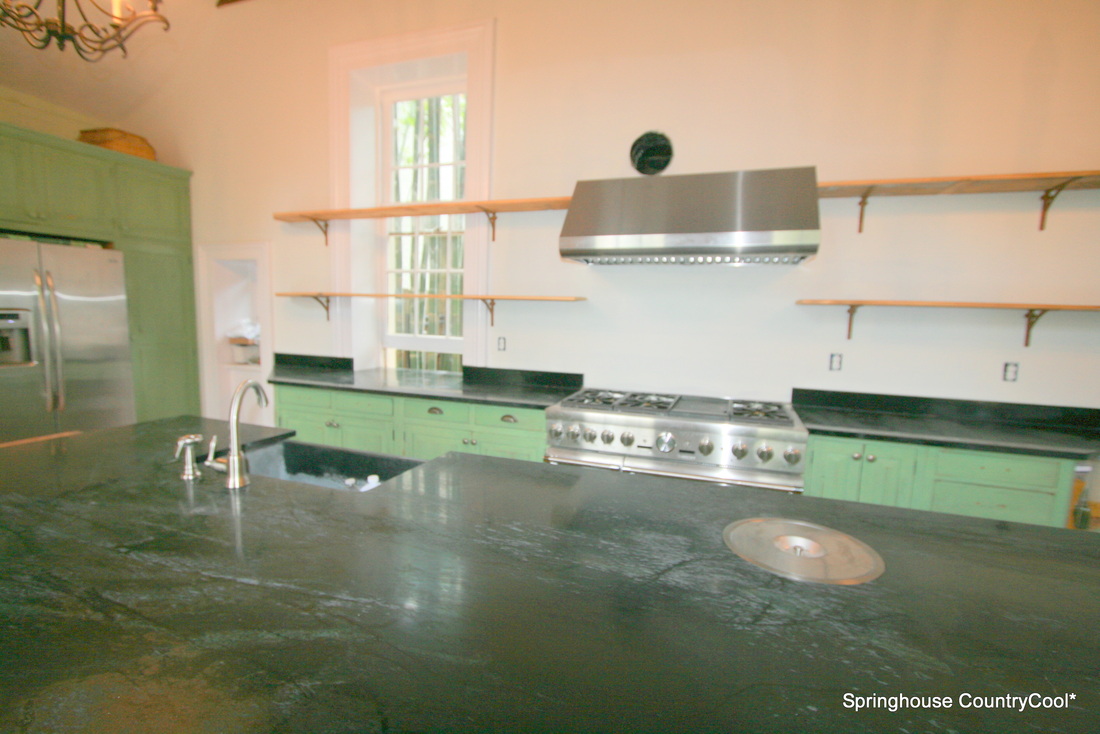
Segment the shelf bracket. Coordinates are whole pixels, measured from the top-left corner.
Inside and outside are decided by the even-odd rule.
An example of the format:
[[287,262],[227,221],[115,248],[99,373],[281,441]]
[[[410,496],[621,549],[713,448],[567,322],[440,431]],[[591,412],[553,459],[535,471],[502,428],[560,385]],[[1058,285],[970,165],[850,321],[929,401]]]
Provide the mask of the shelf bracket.
[[1045,225],[1048,212],[1058,195],[1071,183],[1079,179],[1079,176],[1070,178],[1058,185],[1045,190],[1041,196],[1042,208],[1039,229],[1041,231],[1045,229]]
[[330,321],[330,314],[331,298],[328,296],[315,295],[310,297],[318,303],[324,308],[326,315],[326,321]]
[[486,216],[489,222],[491,229],[491,240],[495,242],[496,227],[496,223],[498,215],[497,212],[492,211],[483,207],[478,207]]
[[1032,329],[1040,318],[1049,311],[1046,309],[1029,309],[1025,315],[1026,324],[1024,344],[1025,347],[1030,346],[1030,341]]
[[861,305],[855,304],[850,304],[847,310],[848,316],[847,339],[851,341],[852,336],[854,316]]
[[490,316],[490,326],[495,326],[495,310],[496,300],[491,298],[482,298],[481,301],[487,308]]
[[330,221],[322,219],[313,218],[309,219],[320,229],[324,236],[325,247],[328,247],[329,241],[328,242],[329,222]]
[[868,201],[874,187],[869,187],[862,195],[858,204],[859,210],[858,233],[863,233],[865,211]]

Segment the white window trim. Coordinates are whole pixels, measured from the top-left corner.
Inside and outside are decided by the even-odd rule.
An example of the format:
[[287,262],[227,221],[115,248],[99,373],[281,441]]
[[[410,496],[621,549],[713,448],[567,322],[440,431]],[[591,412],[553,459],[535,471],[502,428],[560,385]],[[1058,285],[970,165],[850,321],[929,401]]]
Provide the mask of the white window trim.
[[[467,133],[466,139],[467,163],[465,187],[466,199],[491,199],[492,106],[495,21],[487,20],[467,25],[392,38],[371,40],[332,48],[329,62],[331,207],[338,209],[350,207],[350,142],[351,77],[355,70],[461,53],[466,57]],[[488,293],[489,275],[489,227],[484,218],[468,216],[465,238],[465,269],[464,286],[467,293]],[[489,314],[477,301],[467,301],[464,314],[464,364],[483,365],[488,361]],[[349,291],[352,281],[350,236],[347,222],[332,222],[329,231],[330,285],[334,291]],[[337,349],[355,358],[356,368],[378,366],[380,362],[369,363],[356,354],[355,333],[350,299],[333,299],[331,311]]]

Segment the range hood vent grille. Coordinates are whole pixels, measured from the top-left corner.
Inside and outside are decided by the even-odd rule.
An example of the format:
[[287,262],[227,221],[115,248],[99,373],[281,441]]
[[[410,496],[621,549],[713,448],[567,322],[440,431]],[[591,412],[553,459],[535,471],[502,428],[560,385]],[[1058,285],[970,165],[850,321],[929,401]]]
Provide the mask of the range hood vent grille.
[[718,173],[583,181],[576,185],[560,237],[561,257],[591,264],[797,264],[817,253],[820,233],[816,171],[811,167]]

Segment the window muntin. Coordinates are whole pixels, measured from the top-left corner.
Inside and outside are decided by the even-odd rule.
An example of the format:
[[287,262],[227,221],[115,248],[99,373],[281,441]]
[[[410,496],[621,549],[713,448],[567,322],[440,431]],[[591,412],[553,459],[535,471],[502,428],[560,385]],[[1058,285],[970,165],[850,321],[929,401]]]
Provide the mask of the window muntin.
[[[465,121],[466,96],[459,91],[394,99],[388,106],[388,142],[383,149],[390,149],[386,174],[389,201],[394,204],[464,199],[466,163]],[[386,289],[394,295],[415,294],[432,296],[461,295],[464,291],[464,240],[466,220],[464,215],[423,216],[387,219],[386,244]],[[388,298],[385,345],[387,366],[403,366],[460,371],[463,346],[463,301],[456,298]]]

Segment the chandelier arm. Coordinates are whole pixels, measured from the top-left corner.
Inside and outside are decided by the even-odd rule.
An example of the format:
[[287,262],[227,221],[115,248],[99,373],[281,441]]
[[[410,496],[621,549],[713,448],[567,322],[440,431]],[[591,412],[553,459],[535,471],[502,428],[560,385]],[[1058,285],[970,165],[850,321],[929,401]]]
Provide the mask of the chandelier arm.
[[[86,61],[98,61],[108,52],[118,49],[126,56],[125,42],[140,28],[151,23],[158,23],[168,30],[169,21],[157,12],[158,0],[147,0],[150,10],[136,12],[130,4],[116,17],[96,0],[71,0],[75,6],[74,16],[79,14],[80,20],[75,26],[67,20],[67,0],[57,1],[57,18],[43,18],[39,12],[42,0],[37,0],[32,4],[0,0],[0,23],[20,31],[31,46],[40,49],[46,48],[55,39],[60,50],[64,50],[66,44],[71,43],[79,56]],[[82,3],[86,3],[107,18],[107,24],[95,24],[89,17],[89,11]]]

